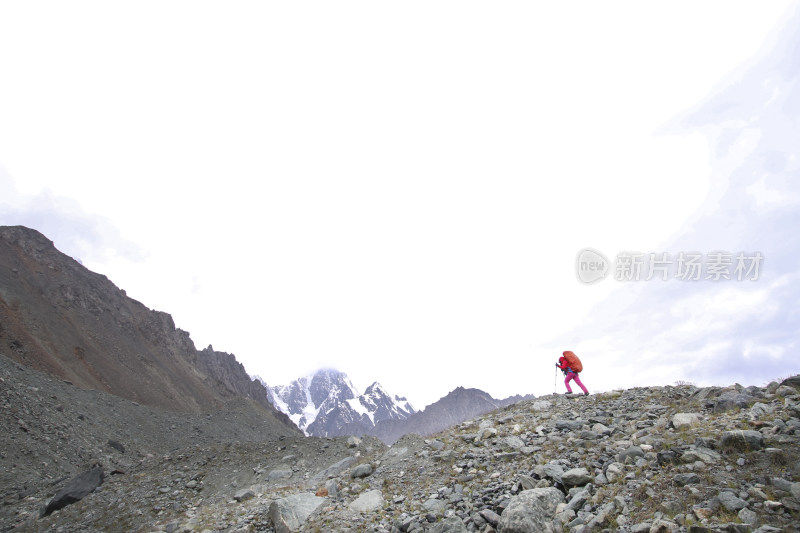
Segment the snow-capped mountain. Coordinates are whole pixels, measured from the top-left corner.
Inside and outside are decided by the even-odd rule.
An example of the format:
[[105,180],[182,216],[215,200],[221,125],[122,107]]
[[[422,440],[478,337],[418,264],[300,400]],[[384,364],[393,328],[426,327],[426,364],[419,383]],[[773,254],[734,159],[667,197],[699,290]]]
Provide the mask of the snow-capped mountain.
[[384,420],[404,420],[416,411],[405,398],[391,395],[377,382],[369,386],[363,394],[359,394],[346,374],[333,369],[323,369],[311,375],[300,378],[287,385],[271,386],[265,384],[270,401],[279,410],[287,414],[294,423],[309,436],[371,435],[376,424]]

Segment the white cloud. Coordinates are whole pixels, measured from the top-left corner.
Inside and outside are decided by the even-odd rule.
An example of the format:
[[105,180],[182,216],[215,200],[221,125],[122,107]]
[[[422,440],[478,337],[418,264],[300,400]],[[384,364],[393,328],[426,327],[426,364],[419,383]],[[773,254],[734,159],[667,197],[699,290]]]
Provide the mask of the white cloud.
[[738,381],[756,385],[800,370],[793,353],[800,317],[797,284],[797,260],[800,255],[794,230],[798,225],[798,213],[792,206],[799,191],[800,168],[794,153],[800,142],[800,129],[789,110],[798,107],[798,71],[787,60],[795,57],[799,18],[795,13],[768,53],[730,76],[729,82],[677,122],[692,131],[702,131],[712,146],[711,171],[715,181],[704,204],[664,248],[674,254],[681,250],[708,253],[717,250],[764,255],[757,281],[694,282],[640,283],[635,289],[615,291],[590,314],[600,319],[577,327],[569,334],[559,339],[600,337],[607,341],[596,347],[587,342],[585,356],[596,365],[595,379],[602,383],[643,384],[683,380],[706,384],[723,384]]
[[[649,320],[669,326],[665,305],[636,309],[652,286],[578,285],[571,266],[577,250],[589,245],[611,254],[626,249],[657,251],[671,244],[704,251],[708,248],[763,249],[768,262],[782,262],[786,233],[755,241],[749,204],[792,189],[796,127],[775,110],[796,104],[780,65],[739,84],[718,81],[744,61],[757,66],[756,51],[792,3],[757,5],[714,2],[658,8],[637,3],[560,5],[449,3],[385,6],[368,3],[287,5],[141,2],[129,7],[79,2],[40,9],[18,4],[0,7],[0,49],[15,52],[0,55],[0,157],[25,203],[6,202],[5,222],[19,223],[42,211],[51,239],[69,244],[86,262],[150,307],[170,312],[198,343],[231,352],[270,383],[284,382],[323,366],[336,366],[363,384],[377,380],[422,407],[458,385],[477,386],[497,395],[549,391],[551,360],[564,348],[551,338],[590,327],[593,334],[567,334],[567,343],[590,356],[601,351],[618,370],[636,348],[630,342]],[[659,127],[715,89],[714,101],[677,120],[686,127]],[[740,182],[769,174],[746,195]],[[607,321],[606,313],[626,313],[617,323]],[[680,345],[664,338],[663,350]]]

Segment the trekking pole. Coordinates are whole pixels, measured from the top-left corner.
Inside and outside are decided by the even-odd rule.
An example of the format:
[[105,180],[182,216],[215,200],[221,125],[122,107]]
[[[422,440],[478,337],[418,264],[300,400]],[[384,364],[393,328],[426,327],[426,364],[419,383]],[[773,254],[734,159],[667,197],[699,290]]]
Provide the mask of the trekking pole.
[[557,376],[558,368],[555,368],[554,373],[554,394],[558,393],[557,392]]

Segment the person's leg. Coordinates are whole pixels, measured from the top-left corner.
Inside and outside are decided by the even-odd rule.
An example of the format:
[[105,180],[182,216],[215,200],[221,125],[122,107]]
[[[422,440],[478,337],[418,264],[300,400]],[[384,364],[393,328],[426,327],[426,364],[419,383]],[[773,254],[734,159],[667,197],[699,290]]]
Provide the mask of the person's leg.
[[569,372],[571,373],[568,373],[565,379],[565,385],[567,389],[567,392],[572,392],[569,382],[569,381],[575,377],[575,373]]
[[574,380],[579,386],[583,391],[584,393],[588,395],[589,394],[587,389],[586,388],[582,383],[578,375],[579,374],[572,374]]

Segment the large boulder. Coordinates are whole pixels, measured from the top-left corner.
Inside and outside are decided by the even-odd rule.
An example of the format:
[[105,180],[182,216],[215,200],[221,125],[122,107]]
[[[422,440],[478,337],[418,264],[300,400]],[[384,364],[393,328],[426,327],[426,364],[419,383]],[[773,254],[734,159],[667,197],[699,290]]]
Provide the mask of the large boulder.
[[378,510],[382,508],[384,504],[384,499],[380,490],[370,490],[362,494],[349,505],[350,509],[360,512],[368,512]]
[[743,451],[754,450],[760,450],[764,445],[764,440],[763,436],[760,432],[751,430],[733,430],[724,432],[721,439],[721,446],[728,448],[732,448]]
[[564,472],[563,467],[557,463],[552,462],[542,465],[538,465],[534,467],[534,472],[536,476],[542,479],[549,479],[560,484],[562,481],[562,476]]
[[508,436],[503,439],[502,443],[505,447],[518,450],[525,446],[524,441],[520,437],[512,435],[513,436]]
[[796,389],[800,389],[800,375],[795,375],[784,380],[779,384],[782,386],[787,386],[792,387]]
[[350,472],[350,477],[354,479],[363,478],[370,476],[373,472],[373,469],[370,463],[365,463],[357,466]]
[[582,428],[585,422],[580,419],[571,420],[567,419],[559,419],[554,422],[554,424],[557,429],[574,431]]
[[330,478],[338,475],[354,463],[356,459],[352,457],[347,457],[330,466],[319,472],[312,478],[312,482],[324,482]]
[[702,417],[701,413],[676,413],[672,418],[671,422],[673,427],[678,430],[698,425]]
[[54,512],[80,500],[89,494],[102,484],[104,478],[104,474],[101,467],[96,467],[88,471],[82,473],[68,481],[66,485],[52,498],[42,511],[41,516],[47,516]]
[[536,400],[531,406],[532,410],[537,411],[547,411],[551,409],[552,405],[550,401],[546,400]]
[[631,446],[626,449],[620,452],[617,457],[618,462],[625,463],[632,462],[630,463],[635,463],[637,458],[644,457],[645,453],[640,446]]
[[727,510],[731,512],[735,512],[747,507],[747,502],[743,500],[737,496],[732,492],[724,491],[719,494],[717,498],[720,504]]
[[752,396],[739,391],[726,391],[717,399],[713,406],[713,411],[716,413],[728,411],[747,407],[757,399]]
[[300,493],[276,500],[271,503],[268,512],[269,516],[272,521],[275,528],[278,533],[291,533],[297,531],[313,512],[325,502],[326,498],[316,496],[309,493]]
[[556,527],[553,522],[558,505],[564,502],[564,497],[560,490],[553,487],[537,488],[523,491],[511,499],[502,514],[498,526],[498,533],[527,533],[531,532],[554,533],[561,530],[560,524]]
[[561,478],[564,486],[568,488],[575,487],[581,487],[591,482],[593,478],[586,468],[581,467],[579,468],[574,468],[564,472]]

